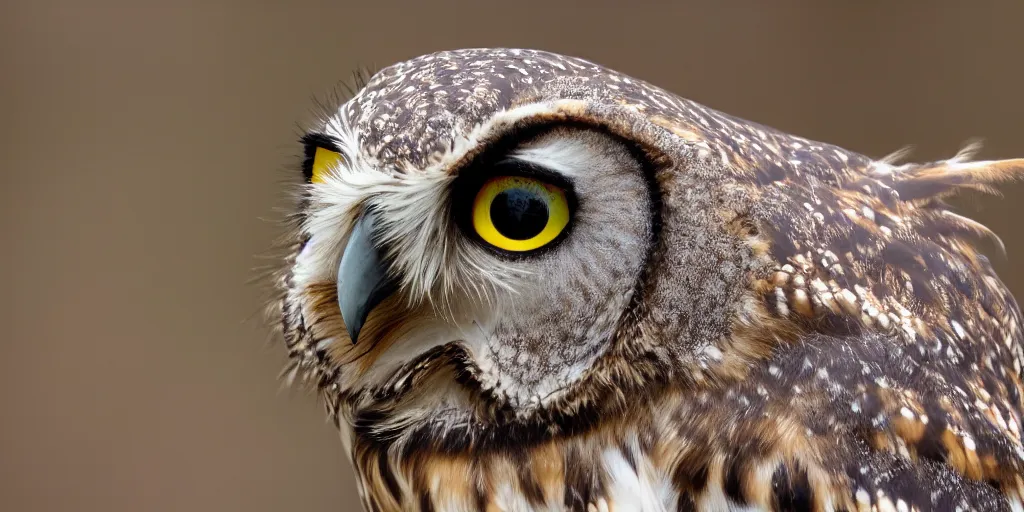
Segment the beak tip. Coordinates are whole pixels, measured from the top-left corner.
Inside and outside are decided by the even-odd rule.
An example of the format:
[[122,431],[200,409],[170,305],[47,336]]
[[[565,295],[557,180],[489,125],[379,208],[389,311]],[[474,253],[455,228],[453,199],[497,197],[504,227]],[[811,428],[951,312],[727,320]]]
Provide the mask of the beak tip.
[[351,342],[353,345],[357,344],[359,332],[361,329],[361,325],[354,325],[350,326],[346,325],[348,334]]
[[339,300],[339,304],[342,320],[345,326],[348,335],[352,344],[357,344],[359,334],[364,324],[364,315],[360,315],[360,310],[364,308],[356,307],[354,308],[347,304],[345,300]]

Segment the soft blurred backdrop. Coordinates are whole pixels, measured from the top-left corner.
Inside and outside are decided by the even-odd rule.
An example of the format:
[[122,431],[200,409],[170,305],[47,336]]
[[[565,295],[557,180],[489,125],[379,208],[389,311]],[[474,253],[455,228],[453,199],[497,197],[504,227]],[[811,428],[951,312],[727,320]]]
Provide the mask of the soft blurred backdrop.
[[[283,204],[282,185],[297,180],[298,126],[309,119],[313,96],[323,96],[359,66],[382,66],[429,52],[460,47],[503,46],[541,48],[588,58],[721,110],[878,157],[912,143],[920,160],[952,156],[971,137],[986,140],[981,158],[1024,157],[1024,2],[881,2],[455,1],[280,3],[262,2],[54,3],[5,0],[0,8],[0,110],[2,321],[0,364],[0,511],[358,511],[350,468],[320,406],[306,394],[280,391],[276,376],[285,359],[282,347],[267,343],[258,288],[245,284],[276,233],[274,208]],[[1005,200],[961,200],[962,212],[992,226],[1006,241],[1008,257],[991,256],[1017,295],[1024,296],[1024,186],[1007,186]]]

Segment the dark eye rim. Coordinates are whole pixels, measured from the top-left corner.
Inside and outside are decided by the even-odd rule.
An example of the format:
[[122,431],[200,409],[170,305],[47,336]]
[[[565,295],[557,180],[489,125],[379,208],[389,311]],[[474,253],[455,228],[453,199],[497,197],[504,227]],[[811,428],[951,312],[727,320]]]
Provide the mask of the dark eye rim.
[[301,169],[303,177],[306,183],[311,183],[315,158],[317,149],[320,148],[341,154],[342,152],[338,141],[334,138],[328,135],[317,132],[306,133],[299,141],[303,146],[303,159],[301,165]]
[[[451,200],[452,210],[456,223],[466,236],[485,249],[509,259],[537,256],[558,246],[572,231],[578,204],[578,200],[572,181],[552,170],[538,165],[511,158],[503,158],[488,165],[460,174],[453,185],[453,190]],[[523,177],[533,179],[557,187],[563,191],[569,211],[569,220],[567,225],[555,238],[545,245],[529,251],[511,251],[497,247],[485,241],[472,226],[473,205],[477,194],[488,180],[504,176]]]

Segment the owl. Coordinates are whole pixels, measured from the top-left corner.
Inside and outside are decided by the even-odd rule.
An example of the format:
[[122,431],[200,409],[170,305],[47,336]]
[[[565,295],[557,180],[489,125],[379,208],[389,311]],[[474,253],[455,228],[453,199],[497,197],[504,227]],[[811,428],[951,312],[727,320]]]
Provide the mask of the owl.
[[972,147],[947,160],[906,164],[901,156],[876,159],[733,117],[586,60],[542,51],[495,48],[437,52],[392,65],[370,76],[349,98],[326,107],[304,136],[298,192],[271,314],[290,356],[283,379],[307,383],[322,399],[356,473],[362,504],[366,511],[528,511],[803,510],[826,511],[1024,510],[1021,310],[978,247],[996,235],[943,202],[961,190],[993,192],[999,183],[1024,175],[1024,160],[977,161]]

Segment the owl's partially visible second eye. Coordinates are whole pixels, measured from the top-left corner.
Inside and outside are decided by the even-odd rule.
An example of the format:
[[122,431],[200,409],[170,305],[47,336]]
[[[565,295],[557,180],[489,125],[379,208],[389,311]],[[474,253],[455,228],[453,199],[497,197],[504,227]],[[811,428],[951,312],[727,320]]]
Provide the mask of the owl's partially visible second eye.
[[343,158],[340,153],[321,147],[316,147],[312,166],[310,179],[311,183],[324,183],[328,175],[333,172],[335,168],[343,162]]
[[491,179],[484,183],[475,197],[472,214],[472,224],[475,231],[484,241],[500,249],[515,252],[525,252],[541,248],[551,242],[564,231],[570,220],[569,202],[563,189],[533,178],[520,176],[499,176]]
[[308,183],[317,184],[326,182],[328,177],[339,169],[344,163],[344,158],[335,139],[327,135],[315,132],[306,134],[301,140],[304,147],[304,154],[305,158],[302,164],[303,175]]

